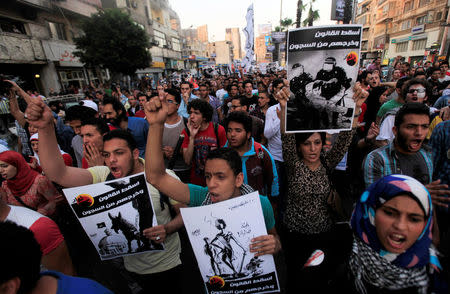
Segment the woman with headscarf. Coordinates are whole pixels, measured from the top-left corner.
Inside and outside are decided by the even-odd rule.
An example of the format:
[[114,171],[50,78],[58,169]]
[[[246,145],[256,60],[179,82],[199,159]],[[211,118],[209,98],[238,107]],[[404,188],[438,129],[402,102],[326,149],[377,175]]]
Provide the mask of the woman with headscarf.
[[430,194],[422,184],[413,178],[403,175],[390,175],[379,180],[370,186],[362,195],[358,201],[352,216],[351,223],[353,234],[353,243],[351,252],[347,262],[346,278],[342,279],[338,277],[340,286],[337,286],[345,293],[430,293],[432,284],[435,279],[431,279],[430,272],[438,273],[440,265],[431,243],[432,235],[432,204]]
[[[42,173],[42,168],[40,167],[39,150],[39,140],[38,133],[36,133],[31,136],[30,141],[33,152],[33,156],[34,160],[31,161],[30,165],[32,168],[40,173]],[[58,144],[58,146],[63,159],[66,166],[72,166],[73,164],[73,160],[71,156],[67,153],[62,150],[61,149]]]
[[2,184],[2,190],[1,196],[6,203],[13,205],[23,206],[34,210],[44,215],[48,216],[52,215],[55,211],[57,203],[62,199],[62,195],[58,192],[49,179],[35,171],[30,167],[21,154],[14,151],[5,151],[0,154],[0,174],[5,179]]

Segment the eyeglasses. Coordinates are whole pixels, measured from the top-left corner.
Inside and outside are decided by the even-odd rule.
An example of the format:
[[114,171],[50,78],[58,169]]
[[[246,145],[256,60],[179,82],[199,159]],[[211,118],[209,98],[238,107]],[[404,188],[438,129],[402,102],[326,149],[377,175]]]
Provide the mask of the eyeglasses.
[[417,93],[425,93],[426,89],[424,88],[419,88],[415,89],[409,89],[408,92],[410,94],[412,94],[417,91]]
[[172,100],[166,100],[167,102],[168,103],[176,105],[178,104],[176,101]]

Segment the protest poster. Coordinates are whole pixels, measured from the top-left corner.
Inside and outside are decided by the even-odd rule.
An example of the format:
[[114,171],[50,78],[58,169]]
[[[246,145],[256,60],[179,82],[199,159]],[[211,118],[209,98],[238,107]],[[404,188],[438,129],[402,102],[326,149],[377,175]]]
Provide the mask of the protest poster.
[[288,78],[290,82],[291,98],[287,105],[286,126],[286,133],[336,131],[347,130],[351,129],[355,105],[353,98],[353,87],[356,81],[359,67],[360,48],[362,27],[358,25],[335,25],[294,29],[288,32],[287,62]]
[[279,292],[279,285],[273,255],[265,255],[254,258],[254,253],[250,253],[249,247],[252,238],[267,234],[264,219],[258,192],[253,193],[221,202],[205,206],[190,208],[181,208],[181,212],[186,229],[199,266],[200,271],[208,293],[220,294],[225,293],[270,293]]
[[165,249],[163,245],[154,243],[145,237],[142,232],[145,229],[157,225],[156,217],[150,197],[150,189],[143,173],[100,183],[72,188],[63,189],[64,195],[89,238],[98,252],[101,260],[104,260],[123,256]]

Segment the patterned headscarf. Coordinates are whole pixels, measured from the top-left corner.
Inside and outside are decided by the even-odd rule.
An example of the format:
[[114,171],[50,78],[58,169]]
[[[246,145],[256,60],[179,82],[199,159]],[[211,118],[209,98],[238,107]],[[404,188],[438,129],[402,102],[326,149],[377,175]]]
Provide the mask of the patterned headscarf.
[[[355,278],[355,283],[360,293],[366,293],[363,280],[377,287],[394,290],[415,287],[420,289],[419,293],[425,293],[428,283],[426,267],[429,263],[435,269],[440,267],[438,260],[431,245],[432,211],[431,196],[425,187],[415,179],[404,175],[389,175],[372,184],[362,195],[355,207],[351,220],[351,224],[355,237],[352,254],[350,258],[350,268]],[[375,221],[375,211],[390,199],[400,195],[407,195],[417,201],[425,213],[426,225],[415,243],[403,253],[397,254],[384,250],[376,232]]]

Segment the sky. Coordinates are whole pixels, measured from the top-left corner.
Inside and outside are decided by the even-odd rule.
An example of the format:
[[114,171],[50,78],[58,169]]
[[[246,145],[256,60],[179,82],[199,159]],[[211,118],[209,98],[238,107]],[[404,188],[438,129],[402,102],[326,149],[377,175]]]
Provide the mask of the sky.
[[[208,24],[208,29],[209,41],[220,41],[225,40],[225,28],[239,27],[242,31],[246,24],[245,19],[246,11],[249,5],[253,3],[254,7],[255,36],[258,36],[258,24],[263,24],[272,23],[272,29],[279,25],[280,13],[280,4],[282,1],[282,18],[291,18],[295,23],[296,17],[296,10],[297,0],[200,0],[169,0],[170,5],[177,13],[180,19],[182,28],[196,27],[201,25]],[[322,25],[333,24],[336,22],[330,20],[331,8],[331,0],[317,0],[313,5],[313,9],[319,9],[320,19],[313,24],[315,25]],[[241,43],[246,42],[241,32]],[[308,12],[303,11],[303,19]],[[303,0],[304,3],[309,3],[309,0]]]

